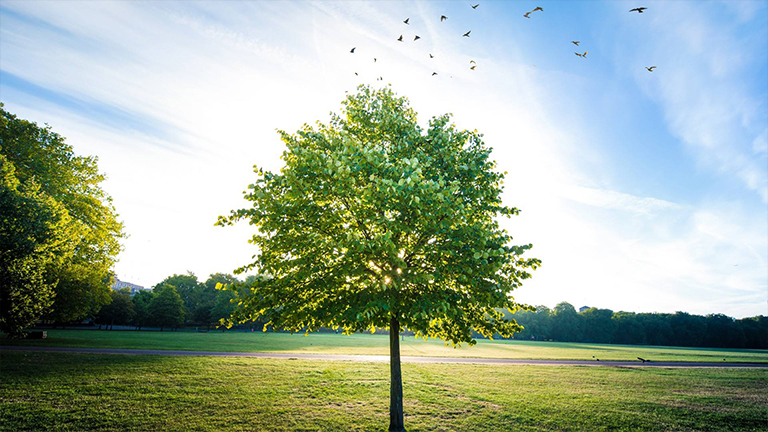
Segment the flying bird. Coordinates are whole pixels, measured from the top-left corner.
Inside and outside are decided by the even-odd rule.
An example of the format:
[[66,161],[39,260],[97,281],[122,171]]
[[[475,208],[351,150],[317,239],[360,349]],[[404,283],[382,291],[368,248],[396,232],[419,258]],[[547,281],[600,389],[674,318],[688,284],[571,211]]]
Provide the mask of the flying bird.
[[471,5],[472,9],[476,9],[479,5],[480,4],[475,4],[477,5],[472,6]]
[[474,65],[470,67],[471,70],[475,70],[476,66],[477,65]]
[[409,18],[405,18],[407,19],[403,21],[405,24],[409,25]]
[[523,16],[529,19],[530,19],[530,16],[531,12],[528,12],[523,15]]
[[350,51],[350,53],[354,53],[356,48],[357,47],[353,47]]
[[373,59],[375,63],[377,60],[376,58]]
[[476,63],[474,60],[470,60],[470,64],[471,63],[477,64]]
[[649,362],[651,361],[649,360],[644,359],[642,358],[638,357],[636,358],[642,362],[642,363]]
[[397,40],[401,42],[403,41],[403,37],[401,34]]
[[429,56],[430,58],[434,58],[434,57],[430,52]]
[[640,8],[635,8],[628,11],[630,12],[637,11],[639,13],[644,13],[642,12],[648,8],[645,7],[638,7]]
[[653,69],[657,68],[656,66],[652,66],[650,67],[646,67],[646,68],[649,72],[653,72]]
[[537,7],[531,12],[539,11],[543,11],[543,8],[539,7]]
[[432,75],[433,76],[437,75],[437,72],[433,72]]
[[467,32],[462,36],[466,37],[470,37],[471,30]]
[[356,72],[354,72],[355,76],[358,76],[358,73]]
[[416,35],[415,34],[414,41],[415,41],[421,38],[419,37],[421,36]]
[[441,15],[440,20],[442,22],[448,18],[444,15]]
[[584,52],[586,53],[580,54],[575,52],[574,54],[580,57],[585,58],[587,54],[587,51]]
[[580,41],[571,41],[574,45],[579,46]]

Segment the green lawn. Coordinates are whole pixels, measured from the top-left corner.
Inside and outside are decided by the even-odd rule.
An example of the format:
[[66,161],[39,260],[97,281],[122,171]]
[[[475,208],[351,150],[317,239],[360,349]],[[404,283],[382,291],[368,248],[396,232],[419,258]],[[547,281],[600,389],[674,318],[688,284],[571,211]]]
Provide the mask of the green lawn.
[[[0,431],[39,430],[265,430],[386,430],[388,422],[389,365],[372,363],[236,358],[104,355],[56,353],[2,352],[0,359]],[[405,415],[408,431],[597,430],[764,430],[768,424],[768,371],[753,369],[603,368],[562,366],[403,364]]]
[[[0,339],[0,345],[12,345],[105,348],[125,348],[218,351],[309,353],[376,355],[388,355],[388,335],[357,334],[349,336],[323,333],[310,335],[278,333],[211,332],[207,333],[184,332],[67,330],[49,330],[47,340],[16,340]],[[725,359],[730,362],[768,362],[768,350],[692,348],[523,341],[497,341],[479,340],[475,347],[464,346],[455,349],[437,340],[425,340],[407,337],[401,343],[402,356],[428,356],[533,359],[560,359],[591,360],[593,355],[602,360],[636,360],[637,356],[658,361],[704,361],[721,362]]]

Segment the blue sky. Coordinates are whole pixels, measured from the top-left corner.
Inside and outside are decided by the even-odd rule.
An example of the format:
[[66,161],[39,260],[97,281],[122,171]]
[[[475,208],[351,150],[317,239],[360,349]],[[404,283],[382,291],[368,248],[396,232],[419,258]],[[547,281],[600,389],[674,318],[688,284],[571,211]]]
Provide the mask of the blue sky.
[[[244,205],[242,192],[253,179],[252,164],[277,169],[282,146],[274,129],[297,130],[302,124],[323,121],[359,83],[390,84],[398,94],[407,96],[425,124],[430,116],[451,112],[458,126],[483,132],[501,169],[509,171],[505,201],[524,213],[504,224],[520,243],[531,243],[545,265],[514,296],[524,302],[552,306],[561,301],[620,310],[707,313],[721,312],[740,317],[768,312],[768,1],[681,2],[610,2],[482,2],[474,11],[467,2],[0,2],[0,100],[18,116],[53,126],[81,154],[96,155],[129,236],[116,268],[120,278],[150,287],[170,274],[193,271],[201,278],[218,271],[228,272],[247,262],[254,252],[247,243],[249,227],[213,228],[217,216]],[[627,12],[637,6],[649,7],[643,14]],[[545,10],[522,17],[538,5]],[[573,55],[587,50],[586,59]]]

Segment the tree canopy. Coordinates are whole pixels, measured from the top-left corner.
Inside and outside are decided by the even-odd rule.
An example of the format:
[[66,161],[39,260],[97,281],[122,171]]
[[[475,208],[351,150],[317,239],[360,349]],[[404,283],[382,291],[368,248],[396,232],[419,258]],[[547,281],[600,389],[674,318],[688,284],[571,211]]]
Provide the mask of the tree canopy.
[[73,254],[71,235],[67,230],[70,220],[65,210],[53,199],[40,192],[39,185],[33,181],[21,184],[15,176],[14,166],[0,153],[0,330],[14,337],[22,335],[22,328],[32,325],[53,303],[53,290],[55,282],[45,277],[46,268]]
[[[2,259],[13,257],[16,266],[23,255],[32,260],[25,277],[17,273],[3,289],[3,303],[18,312],[22,310],[32,320],[40,318],[42,314],[49,319],[61,321],[73,321],[95,314],[102,305],[109,302],[112,277],[112,267],[120,250],[119,240],[123,235],[123,230],[109,196],[99,186],[105,177],[99,173],[96,157],[77,156],[71,146],[48,126],[40,127],[35,123],[20,119],[5,110],[0,103],[0,152],[3,168],[3,228]],[[35,280],[36,299],[26,302],[29,285],[21,280]],[[22,233],[28,233],[27,238],[38,244],[35,248],[28,242],[18,242]],[[44,244],[56,245],[56,252],[48,255],[39,252],[54,250]],[[8,322],[5,305],[2,319],[5,327]],[[7,331],[20,331],[16,325]]]
[[524,326],[523,330],[515,335],[515,339],[530,340],[545,340],[602,343],[731,348],[751,348],[764,349],[768,348],[768,317],[760,316],[737,319],[720,314],[694,315],[685,312],[667,313],[654,313],[614,312],[608,309],[587,308],[577,313],[572,305],[562,301],[553,311],[544,306],[536,306],[536,312],[522,310],[510,316]]
[[266,318],[277,328],[312,331],[323,325],[351,332],[388,327],[392,315],[404,326],[422,336],[437,337],[453,343],[473,343],[472,329],[485,336],[509,336],[519,328],[513,320],[505,320],[497,308],[516,310],[519,306],[509,294],[541,263],[538,259],[522,257],[532,245],[510,246],[511,236],[499,227],[497,217],[516,215],[520,210],[501,204],[503,173],[495,171],[496,163],[489,159],[490,151],[476,131],[457,130],[447,114],[430,120],[427,131],[418,126],[415,112],[389,89],[374,90],[364,86],[344,101],[342,115],[333,115],[329,125],[305,126],[294,135],[280,131],[287,148],[282,157],[286,165],[277,173],[256,169],[258,178],[245,197],[253,205],[220,218],[219,225],[246,219],[260,230],[251,241],[260,249],[255,261],[239,270],[257,269],[263,276],[258,283],[237,291],[243,306],[240,319]]
[[127,325],[132,321],[135,315],[135,308],[131,298],[129,292],[113,291],[110,293],[111,301],[109,304],[103,306],[95,318],[97,323],[102,324],[112,325],[116,324],[121,325]]
[[[259,177],[244,197],[252,204],[218,220],[223,226],[243,219],[259,229],[250,241],[258,247],[256,260],[238,271],[256,269],[262,277],[252,284],[232,287],[241,306],[234,314],[239,320],[264,320],[267,325],[293,331],[312,331],[324,326],[343,329],[346,333],[389,327],[393,369],[393,406],[399,378],[399,350],[397,333],[402,325],[420,336],[440,338],[454,344],[474,343],[473,330],[489,338],[496,334],[510,336],[520,328],[513,319],[506,319],[500,310],[514,311],[521,307],[510,294],[540,265],[539,259],[522,257],[532,245],[510,246],[512,237],[499,226],[498,217],[517,215],[519,210],[501,203],[504,174],[498,171],[479,132],[458,129],[447,115],[432,118],[426,130],[418,125],[416,113],[405,98],[396,96],[389,88],[376,90],[363,85],[343,102],[341,114],[333,114],[329,124],[304,125],[296,134],[279,131],[286,148],[282,156],[285,165],[277,173],[254,167]],[[402,428],[402,406],[398,418],[391,417],[390,429]]]
[[184,323],[185,314],[183,301],[177,292],[176,288],[172,285],[164,285],[154,290],[155,294],[150,303],[148,309],[153,323],[162,328],[168,326],[168,327],[177,326]]

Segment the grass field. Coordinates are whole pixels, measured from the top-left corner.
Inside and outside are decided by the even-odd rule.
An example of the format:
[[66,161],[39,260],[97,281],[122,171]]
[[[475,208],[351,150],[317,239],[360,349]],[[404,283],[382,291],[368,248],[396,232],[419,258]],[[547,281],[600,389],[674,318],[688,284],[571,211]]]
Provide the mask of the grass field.
[[[156,332],[73,330],[49,330],[47,340],[16,340],[0,339],[2,345],[52,346],[67,347],[156,349],[251,352],[319,353],[332,354],[389,355],[388,335],[357,334],[349,336],[323,333],[311,335],[278,333],[211,332],[207,333],[181,332]],[[475,347],[465,346],[455,349],[437,340],[425,340],[407,337],[401,342],[401,355],[406,356],[473,357],[484,358],[591,360],[593,355],[602,360],[636,360],[637,356],[657,361],[703,361],[722,362],[724,358],[729,362],[768,362],[768,351],[764,350],[667,347],[526,341],[497,341],[479,340]]]
[[[389,368],[388,364],[239,358],[185,357],[2,352],[2,379],[0,383],[0,431],[39,430],[265,430],[386,430],[388,423]],[[768,420],[768,371],[727,369],[549,367],[506,365],[403,364],[406,425],[410,431],[595,430],[765,430]]]

